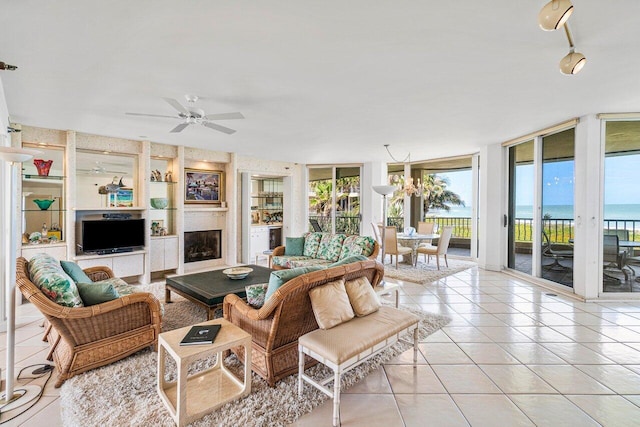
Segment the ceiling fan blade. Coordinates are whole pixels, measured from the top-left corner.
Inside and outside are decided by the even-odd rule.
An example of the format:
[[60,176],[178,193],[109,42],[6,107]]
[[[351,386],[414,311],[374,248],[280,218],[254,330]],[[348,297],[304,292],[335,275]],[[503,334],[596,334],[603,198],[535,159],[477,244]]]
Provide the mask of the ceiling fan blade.
[[236,132],[235,130],[222,126],[212,123],[206,122],[201,123],[206,127],[228,134],[232,134]]
[[175,116],[159,115],[154,114],[136,113],[127,112],[124,114],[129,115],[136,116],[151,117],[170,118],[175,119],[180,117]]
[[230,113],[225,113],[206,115],[203,119],[210,120],[221,120],[240,119],[244,119],[245,117],[239,112],[234,112]]
[[182,123],[178,125],[169,132],[173,133],[177,133],[180,132],[190,124],[191,123]]
[[162,98],[179,112],[186,115],[189,115],[189,111],[182,105],[176,100],[171,98]]

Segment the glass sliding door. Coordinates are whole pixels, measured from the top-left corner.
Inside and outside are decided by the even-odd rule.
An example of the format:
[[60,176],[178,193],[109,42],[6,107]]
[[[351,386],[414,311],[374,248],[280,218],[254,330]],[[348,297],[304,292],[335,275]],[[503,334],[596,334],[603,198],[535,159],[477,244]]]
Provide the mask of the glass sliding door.
[[361,221],[360,208],[360,166],[339,166],[319,167],[309,167],[308,198],[309,220],[309,231],[314,231],[315,220],[323,232],[351,234],[360,234]]
[[640,186],[636,185],[640,160],[640,121],[618,121],[610,120],[605,123],[604,175],[603,273],[602,280],[603,292],[640,292],[640,282],[634,280],[640,272]]
[[535,203],[534,196],[534,152],[534,139],[509,148],[509,192],[507,221],[508,233],[508,267],[515,270],[531,275],[533,272],[532,268],[533,240],[533,208]]
[[541,277],[569,287],[573,287],[573,260],[574,206],[575,130],[572,128],[561,132],[542,137],[541,144],[542,165],[541,198],[541,220],[542,250],[540,259],[541,267]]

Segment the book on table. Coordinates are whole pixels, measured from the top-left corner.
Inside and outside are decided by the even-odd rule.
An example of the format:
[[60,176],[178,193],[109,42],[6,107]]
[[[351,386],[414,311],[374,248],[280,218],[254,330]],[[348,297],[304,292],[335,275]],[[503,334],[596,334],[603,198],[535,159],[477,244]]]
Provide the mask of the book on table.
[[185,336],[180,343],[181,346],[190,345],[212,344],[214,341],[222,325],[204,325],[202,326],[193,326]]

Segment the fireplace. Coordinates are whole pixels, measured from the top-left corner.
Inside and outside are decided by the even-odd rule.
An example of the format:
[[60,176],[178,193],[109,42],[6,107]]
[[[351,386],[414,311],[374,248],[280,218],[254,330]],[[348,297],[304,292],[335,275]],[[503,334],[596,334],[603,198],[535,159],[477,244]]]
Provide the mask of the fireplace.
[[221,258],[222,250],[222,230],[206,230],[202,231],[184,232],[184,262],[187,263],[196,262]]

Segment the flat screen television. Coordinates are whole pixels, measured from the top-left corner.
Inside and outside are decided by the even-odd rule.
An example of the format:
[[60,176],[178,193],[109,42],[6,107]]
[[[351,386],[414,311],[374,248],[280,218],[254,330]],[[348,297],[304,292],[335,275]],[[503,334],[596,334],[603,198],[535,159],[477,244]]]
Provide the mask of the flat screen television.
[[106,219],[104,220],[82,220],[82,251],[85,253],[97,252],[98,253],[113,253],[129,251],[145,246],[145,219]]

